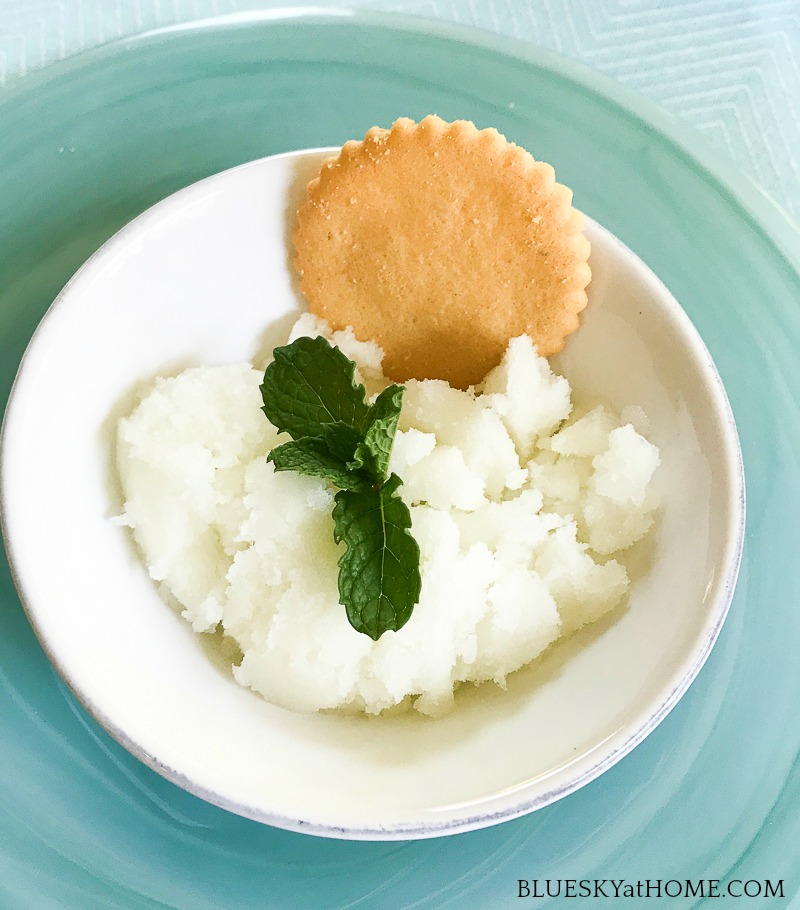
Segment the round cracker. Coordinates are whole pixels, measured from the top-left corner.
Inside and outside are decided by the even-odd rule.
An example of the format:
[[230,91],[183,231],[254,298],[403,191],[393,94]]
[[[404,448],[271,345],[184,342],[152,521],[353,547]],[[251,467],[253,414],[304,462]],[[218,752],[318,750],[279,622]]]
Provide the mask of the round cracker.
[[299,208],[294,238],[300,285],[312,312],[328,321],[335,331],[350,325],[358,338],[376,340],[385,350],[384,373],[393,380],[440,378],[461,389],[477,383],[498,363],[510,339],[526,332],[545,356],[561,350],[565,336],[576,329],[587,298],[589,244],[582,232],[583,216],[571,206],[572,191],[556,183],[553,168],[507,140],[494,129],[479,130],[468,120],[449,123],[430,115],[418,123],[402,117],[389,130],[373,127],[362,142],[347,141],[336,158],[329,159],[308,187],[306,199]]

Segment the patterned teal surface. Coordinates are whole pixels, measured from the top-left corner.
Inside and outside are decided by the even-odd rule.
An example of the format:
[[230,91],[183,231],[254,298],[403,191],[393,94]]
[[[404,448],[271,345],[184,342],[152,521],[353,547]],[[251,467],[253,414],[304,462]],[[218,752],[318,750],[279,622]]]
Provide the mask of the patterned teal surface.
[[[739,588],[719,643],[691,690],[661,726],[632,754],[584,789],[528,817],[475,833],[416,843],[346,843],[290,834],[240,819],[183,793],[134,760],[87,717],[54,674],[23,615],[4,562],[0,576],[0,907],[27,910],[310,908],[314,910],[500,910],[524,905],[516,898],[518,878],[783,879],[785,898],[752,903],[760,907],[800,907],[800,660],[800,582],[795,566],[800,543],[800,409],[795,393],[800,384],[800,235],[761,194],[654,109],[588,72],[519,45],[494,47],[363,20],[285,20],[239,27],[177,31],[90,54],[18,81],[0,98],[0,395],[5,399],[21,353],[41,314],[74,269],[123,223],[172,190],[237,162],[292,148],[334,144],[403,113],[417,116],[431,110],[495,125],[555,164],[582,208],[625,240],[663,278],[695,322],[717,361],[738,422],[746,465],[749,511],[747,541]],[[584,905],[601,910],[620,902],[601,898]],[[562,906],[561,900],[539,900],[529,906]]]
[[800,5],[797,0],[350,0],[141,0],[0,0],[0,83],[69,54],[117,38],[179,23],[215,16],[249,15],[282,7],[310,7],[396,10],[479,27],[545,47],[582,61],[644,94],[682,121],[697,128],[709,142],[759,182],[795,219],[800,216]]

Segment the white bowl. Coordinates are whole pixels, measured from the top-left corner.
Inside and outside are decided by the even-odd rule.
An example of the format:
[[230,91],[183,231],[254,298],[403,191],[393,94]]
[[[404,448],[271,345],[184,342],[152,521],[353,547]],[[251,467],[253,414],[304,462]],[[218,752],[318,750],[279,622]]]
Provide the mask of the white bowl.
[[288,229],[296,204],[323,153],[316,150],[263,159],[203,180],[151,208],[108,241],[71,280],[43,319],[22,361],[5,420],[2,443],[2,520],[15,580],[32,624],[51,661],[89,712],[134,755],[180,786],[231,811],[281,827],[335,837],[375,839],[428,837],[481,827],[543,807],[592,780],[631,750],[659,723],[689,686],[712,648],[731,601],[743,540],[744,494],[741,455],[728,401],[708,352],[682,309],[647,267],[605,230],[590,222],[593,280],[582,326],[557,361],[579,395],[643,407],[651,419],[650,439],[661,449],[663,507],[658,525],[627,559],[633,582],[626,608],[556,647],[511,679],[507,691],[488,685],[460,690],[453,713],[441,719],[299,716],[273,706],[241,687],[210,658],[199,637],[159,597],[124,530],[109,521],[121,506],[113,468],[114,422],[131,408],[135,391],[157,374],[169,374],[191,365],[264,360],[303,305],[294,287],[289,262]]

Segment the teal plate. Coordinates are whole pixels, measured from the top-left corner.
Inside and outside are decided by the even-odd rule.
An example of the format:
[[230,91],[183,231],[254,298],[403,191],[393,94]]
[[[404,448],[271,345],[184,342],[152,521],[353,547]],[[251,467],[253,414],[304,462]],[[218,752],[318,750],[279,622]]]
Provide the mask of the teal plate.
[[[291,149],[332,145],[403,115],[437,114],[494,126],[554,165],[582,209],[613,231],[652,267],[688,311],[715,358],[733,405],[745,458],[749,513],[745,554],[736,598],[716,648],[685,698],[643,744],[600,778],[551,807],[489,829],[430,841],[377,843],[331,841],[272,829],[227,813],[185,793],[132,758],[85,713],[52,670],[23,613],[6,564],[2,566],[0,658],[0,907],[21,910],[312,908],[496,908],[557,905],[560,898],[520,901],[518,880],[549,879],[720,880],[723,894],[729,881],[782,882],[783,898],[760,899],[757,907],[800,907],[800,578],[800,456],[800,234],[778,209],[742,176],[709,157],[699,140],[637,97],[587,70],[524,45],[398,17],[272,13],[242,21],[216,21],[147,35],[76,57],[17,82],[0,100],[0,385],[6,398],[22,352],[44,310],[77,267],[124,223],[177,188],[240,162]],[[666,898],[654,905],[692,907],[703,900]],[[595,910],[618,902],[600,896],[589,903]],[[58,440],[53,440],[53,471],[59,471]],[[731,899],[707,901],[713,907],[730,907]]]

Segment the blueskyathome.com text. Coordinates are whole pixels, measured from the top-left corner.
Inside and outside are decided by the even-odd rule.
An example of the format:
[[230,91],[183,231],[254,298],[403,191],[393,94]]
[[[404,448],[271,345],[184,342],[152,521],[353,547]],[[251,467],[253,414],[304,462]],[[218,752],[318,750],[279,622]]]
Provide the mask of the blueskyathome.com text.
[[642,880],[606,879],[518,879],[517,897],[522,899],[567,898],[618,898],[623,899],[700,898],[705,899],[724,898],[785,898],[783,879],[732,879],[728,881],[713,879],[648,879]]

